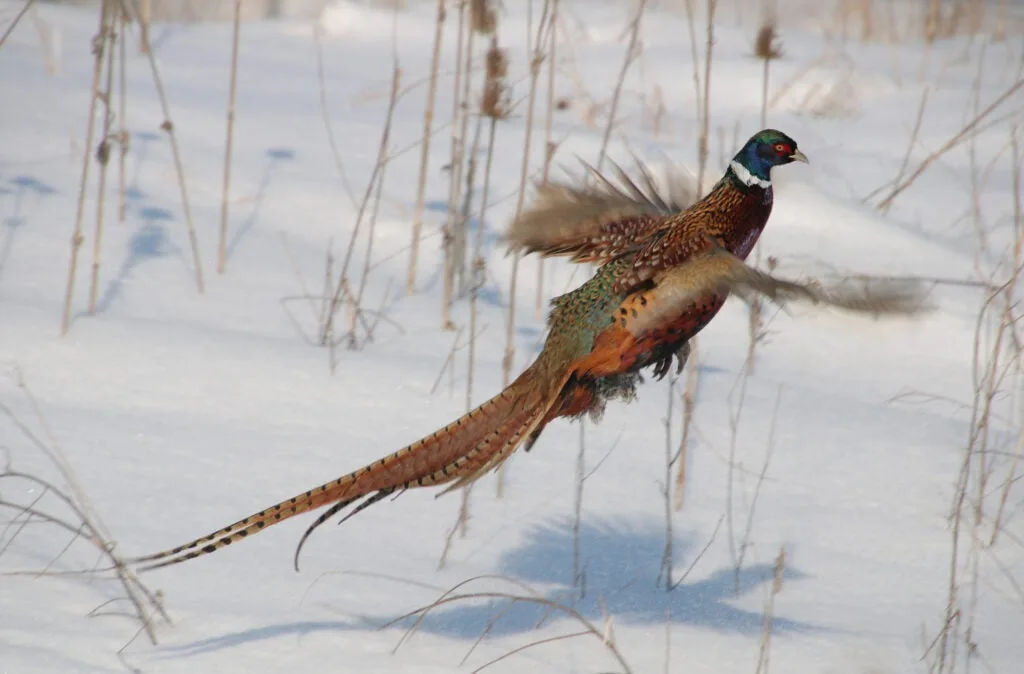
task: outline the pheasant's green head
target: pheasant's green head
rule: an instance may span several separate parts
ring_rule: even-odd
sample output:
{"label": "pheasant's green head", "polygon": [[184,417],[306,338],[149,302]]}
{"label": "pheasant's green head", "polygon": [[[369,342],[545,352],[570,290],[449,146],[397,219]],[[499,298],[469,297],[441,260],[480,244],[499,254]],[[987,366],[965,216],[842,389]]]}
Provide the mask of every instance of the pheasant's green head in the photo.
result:
{"label": "pheasant's green head", "polygon": [[807,157],[798,149],[795,141],[784,133],[770,129],[765,129],[751,137],[730,163],[730,170],[740,182],[748,186],[757,186],[765,189],[770,186],[770,172],[773,167],[790,163],[794,161],[808,162]]}

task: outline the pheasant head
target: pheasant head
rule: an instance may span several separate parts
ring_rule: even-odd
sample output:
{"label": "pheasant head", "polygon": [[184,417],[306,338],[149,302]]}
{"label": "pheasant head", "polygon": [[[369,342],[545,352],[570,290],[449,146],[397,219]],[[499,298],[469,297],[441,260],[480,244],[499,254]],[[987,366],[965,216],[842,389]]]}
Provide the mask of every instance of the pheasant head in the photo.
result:
{"label": "pheasant head", "polygon": [[778,130],[765,129],[752,136],[730,162],[729,173],[744,186],[766,189],[771,186],[770,172],[773,167],[787,164],[796,161],[808,163],[808,159],[797,147],[796,141]]}

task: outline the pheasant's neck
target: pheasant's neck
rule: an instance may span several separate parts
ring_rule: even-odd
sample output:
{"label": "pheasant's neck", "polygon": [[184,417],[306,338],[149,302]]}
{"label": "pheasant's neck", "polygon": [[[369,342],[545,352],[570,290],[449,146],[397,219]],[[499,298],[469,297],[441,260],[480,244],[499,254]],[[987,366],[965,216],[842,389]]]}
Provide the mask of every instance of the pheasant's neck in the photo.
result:
{"label": "pheasant's neck", "polygon": [[737,160],[732,160],[728,169],[735,179],[744,186],[750,188],[758,188],[766,190],[771,188],[771,182],[769,177],[757,175]]}
{"label": "pheasant's neck", "polygon": [[744,191],[741,204],[737,210],[736,224],[730,233],[725,237],[727,246],[731,252],[742,259],[746,259],[756,244],[768,221],[772,209],[773,199],[773,191],[770,185],[767,189],[754,188]]}

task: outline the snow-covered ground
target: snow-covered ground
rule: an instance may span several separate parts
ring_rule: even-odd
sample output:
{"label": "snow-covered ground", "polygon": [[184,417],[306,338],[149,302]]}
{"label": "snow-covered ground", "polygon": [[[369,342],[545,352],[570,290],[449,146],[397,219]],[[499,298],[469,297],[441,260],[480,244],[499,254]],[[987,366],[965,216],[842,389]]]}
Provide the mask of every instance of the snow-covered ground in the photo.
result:
{"label": "snow-covered ground", "polygon": [[[391,147],[400,150],[421,138],[435,3],[416,3],[397,14],[336,1],[319,26],[288,21],[245,23],[241,41],[227,273],[214,273],[230,54],[230,25],[155,25],[151,37],[182,155],[207,288],[198,295],[173,160],[148,62],[130,42],[127,69],[127,214],[117,222],[117,161],[111,161],[96,316],[86,316],[96,189],[92,166],[73,323],[63,339],[59,327],[85,140],[96,10],[39,4],[0,49],[0,321],[0,450],[11,469],[63,482],[11,418],[59,444],[123,555],[146,554],[184,541],[353,469],[431,431],[465,410],[466,349],[431,394],[455,336],[440,329],[441,265],[438,234],[447,193],[448,128],[436,136],[431,158],[420,277],[415,295],[403,295],[419,157],[415,146],[388,165],[365,301],[385,315],[362,350],[339,349],[333,375],[305,294],[320,294],[328,251],[340,265],[357,212],[331,152],[322,114],[315,33],[321,34],[326,103],[347,181],[360,199],[377,156],[395,50],[408,90],[396,108]],[[600,425],[585,425],[587,469],[579,541],[587,592],[575,608],[609,634],[634,672],[753,673],[757,667],[775,558],[784,548],[787,571],[772,609],[771,668],[792,674],[926,672],[925,654],[945,620],[952,542],[948,517],[969,434],[975,326],[984,291],[946,284],[931,291],[936,310],[923,317],[874,320],[799,307],[775,313],[740,407],[738,384],[748,346],[747,309],[734,299],[700,338],[701,376],[683,509],[673,516],[676,576],[693,567],[672,593],[656,585],[665,535],[663,497],[667,384],[647,382],[634,405],[611,405]],[[437,564],[460,498],[416,491],[369,509],[341,527],[323,527],[307,544],[300,574],[290,564],[304,517],[208,557],[140,577],[161,595],[174,623],[158,627],[156,647],[137,633],[111,575],[11,575],[20,570],[88,571],[98,555],[82,540],[58,557],[70,534],[4,510],[0,536],[0,672],[273,672],[325,667],[342,672],[466,672],[530,641],[577,631],[579,624],[532,608],[465,602],[439,607],[396,652],[407,625],[378,628],[474,575],[500,574],[527,584],[542,597],[572,601],[577,426],[558,421],[531,452],[511,460],[503,499],[489,476],[474,489],[467,537],[456,538],[444,569]],[[970,121],[975,90],[982,109],[1021,77],[1021,40],[957,37],[926,47],[919,40],[843,41],[827,3],[792,3],[782,9],[783,59],[772,63],[770,125],[793,135],[812,162],[776,170],[776,207],[761,247],[788,276],[831,271],[972,279],[996,266],[1014,237],[1010,124],[1022,122],[1023,92],[1004,101],[974,144],[946,153],[883,213],[863,198],[899,174],[923,92],[929,93],[910,169]],[[648,10],[642,28],[643,53],[626,80],[610,155],[625,162],[631,152],[695,167],[696,111],[686,13],[666,3]],[[555,116],[556,161],[595,160],[625,46],[626,3],[565,0],[557,93],[573,102]],[[1024,659],[1024,491],[1017,485],[1006,500],[1002,537],[962,577],[963,616],[972,615],[976,667],[1012,674]],[[487,226],[488,265],[474,395],[477,403],[500,388],[510,264],[496,238],[515,208],[526,115],[522,104],[498,129]],[[727,1],[720,9],[711,82],[711,172],[759,125],[761,65],[750,56],[757,12]],[[495,664],[491,671],[592,672],[619,668],[598,639],[582,637],[539,646]],[[526,260],[519,281],[516,371],[537,352],[545,326],[535,309],[536,261]],[[505,2],[499,36],[510,52],[514,100],[526,96],[526,2]],[[1008,393],[993,423],[992,491],[1009,472],[1019,430]],[[454,31],[450,21],[436,121],[450,120]],[[547,295],[580,283],[584,270],[548,263]],[[0,479],[0,500],[30,505],[41,495],[29,483]],[[544,152],[540,114],[530,162],[538,169]],[[666,117],[655,135],[650,112],[660,96]],[[3,2],[0,21],[12,19],[23,3]],[[465,326],[469,304],[459,300],[452,318]],[[679,399],[672,411],[673,447],[679,436]],[[360,238],[352,269],[361,270],[366,238]],[[37,506],[65,512],[45,493]],[[973,203],[987,233],[980,245]],[[749,530],[741,569],[733,562]]]}

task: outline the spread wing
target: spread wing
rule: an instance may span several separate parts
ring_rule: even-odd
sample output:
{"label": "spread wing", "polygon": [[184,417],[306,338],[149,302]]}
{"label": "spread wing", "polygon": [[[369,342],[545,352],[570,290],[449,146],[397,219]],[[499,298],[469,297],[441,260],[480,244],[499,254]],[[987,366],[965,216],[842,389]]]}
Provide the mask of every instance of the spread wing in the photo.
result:
{"label": "spread wing", "polygon": [[654,280],[654,292],[657,297],[640,321],[634,321],[632,330],[641,332],[652,329],[684,312],[695,302],[710,293],[721,295],[734,294],[748,300],[754,294],[763,296],[780,305],[793,301],[829,306],[856,313],[865,313],[875,315],[913,315],[929,310],[923,284],[900,281],[875,280],[869,285],[845,283],[828,288],[817,282],[800,282],[784,279],[756,269],[721,247],[714,247],[708,252],[697,256],[685,263],[661,273]]}
{"label": "spread wing", "polygon": [[555,182],[539,185],[534,202],[511,223],[505,238],[511,250],[526,253],[538,253],[544,256],[569,256],[572,262],[604,262],[639,248],[668,225],[668,218],[685,210],[697,201],[695,182],[680,170],[671,171],[664,185],[660,186],[648,167],[638,160],[639,180],[633,181],[620,166],[614,165],[614,179],[585,164],[588,177],[577,185]]}

